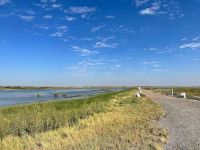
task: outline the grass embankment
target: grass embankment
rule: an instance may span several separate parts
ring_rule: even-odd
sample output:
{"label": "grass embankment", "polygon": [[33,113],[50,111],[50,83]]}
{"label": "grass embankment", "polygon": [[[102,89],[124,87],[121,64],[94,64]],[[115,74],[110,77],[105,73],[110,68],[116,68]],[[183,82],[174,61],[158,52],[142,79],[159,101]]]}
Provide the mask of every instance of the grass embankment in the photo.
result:
{"label": "grass embankment", "polygon": [[53,130],[66,125],[71,126],[77,123],[79,119],[83,119],[89,116],[99,112],[105,111],[106,106],[114,93],[106,94],[93,97],[84,100],[64,101],[59,102],[39,103],[29,105],[17,106],[9,107],[0,109],[0,138],[2,139],[8,135],[13,135],[22,136],[27,134],[32,135],[39,132],[45,132],[51,130]]}
{"label": "grass embankment", "polygon": [[159,119],[164,114],[161,108],[146,98],[137,98],[133,96],[134,90],[129,90],[127,91],[96,96],[87,100],[69,101],[48,103],[32,104],[34,105],[12,107],[1,109],[0,112],[3,118],[0,124],[1,126],[1,133],[3,133],[2,140],[0,143],[0,149],[7,150],[55,150],[78,149],[159,149],[166,140],[166,130],[156,127],[151,124],[151,120]]}

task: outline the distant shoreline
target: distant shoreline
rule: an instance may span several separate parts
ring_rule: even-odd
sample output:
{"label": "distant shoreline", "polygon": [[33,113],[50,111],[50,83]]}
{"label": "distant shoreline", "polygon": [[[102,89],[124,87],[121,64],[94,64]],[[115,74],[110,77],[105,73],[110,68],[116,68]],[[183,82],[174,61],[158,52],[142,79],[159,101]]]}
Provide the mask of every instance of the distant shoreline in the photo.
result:
{"label": "distant shoreline", "polygon": [[81,87],[76,86],[72,87],[46,87],[40,86],[42,87],[37,86],[39,87],[35,86],[0,86],[0,90],[49,90],[53,89],[53,90],[68,89],[84,89],[88,88],[88,89],[92,88],[103,89],[118,88],[131,88],[128,86],[81,86],[83,87],[79,86]]}

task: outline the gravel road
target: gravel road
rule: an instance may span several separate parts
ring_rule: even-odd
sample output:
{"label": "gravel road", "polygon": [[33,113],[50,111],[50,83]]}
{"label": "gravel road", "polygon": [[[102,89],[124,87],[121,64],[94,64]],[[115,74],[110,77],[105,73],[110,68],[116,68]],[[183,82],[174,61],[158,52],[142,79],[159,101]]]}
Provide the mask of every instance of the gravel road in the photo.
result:
{"label": "gravel road", "polygon": [[159,94],[148,90],[149,91],[145,91],[145,95],[150,98],[155,102],[159,104],[163,107],[166,112],[166,116],[160,121],[161,125],[169,130],[168,141],[169,142],[165,145],[164,149],[169,150],[200,150],[200,101],[191,100],[172,97]]}

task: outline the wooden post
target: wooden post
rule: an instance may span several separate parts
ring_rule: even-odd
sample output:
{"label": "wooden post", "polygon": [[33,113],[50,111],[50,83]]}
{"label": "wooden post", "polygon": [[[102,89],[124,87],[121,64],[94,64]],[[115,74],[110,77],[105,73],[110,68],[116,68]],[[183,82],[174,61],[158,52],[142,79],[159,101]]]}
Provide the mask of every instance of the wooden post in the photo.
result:
{"label": "wooden post", "polygon": [[172,97],[174,94],[174,92],[172,88],[171,93],[172,91]]}

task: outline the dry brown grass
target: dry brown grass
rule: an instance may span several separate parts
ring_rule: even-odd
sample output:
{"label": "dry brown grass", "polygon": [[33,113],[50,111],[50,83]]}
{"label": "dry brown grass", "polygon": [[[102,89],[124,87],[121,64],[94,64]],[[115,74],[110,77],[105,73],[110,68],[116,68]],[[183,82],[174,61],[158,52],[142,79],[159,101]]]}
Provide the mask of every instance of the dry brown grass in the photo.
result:
{"label": "dry brown grass", "polygon": [[151,122],[151,120],[156,120],[160,118],[163,114],[161,107],[155,104],[147,98],[137,98],[133,96],[134,90],[131,90],[126,92],[118,94],[111,100],[105,112],[97,113],[95,115],[85,119],[80,120],[78,124],[72,127],[63,127],[59,129],[42,133],[35,134],[33,137],[28,135],[20,137],[14,136],[9,136],[3,139],[3,140],[0,144],[0,149],[5,150],[60,150],[77,149],[81,149],[85,150],[90,149],[98,150],[105,149],[112,149],[116,150],[118,149],[122,150],[127,149],[162,149],[162,145],[166,142],[166,130],[155,126]]}

